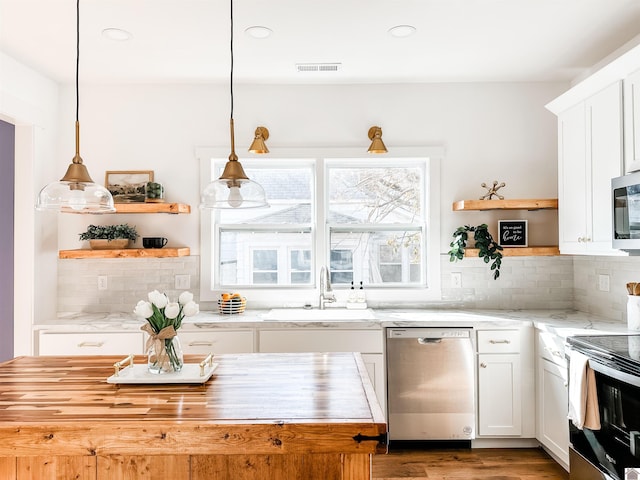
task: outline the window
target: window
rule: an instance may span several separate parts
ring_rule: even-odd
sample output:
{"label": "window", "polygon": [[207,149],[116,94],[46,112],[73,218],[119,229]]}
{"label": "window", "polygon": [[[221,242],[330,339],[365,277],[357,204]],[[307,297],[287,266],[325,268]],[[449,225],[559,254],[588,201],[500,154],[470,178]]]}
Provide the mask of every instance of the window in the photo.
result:
{"label": "window", "polygon": [[[429,218],[440,192],[432,180],[435,163],[424,156],[390,157],[347,155],[309,155],[304,155],[241,160],[246,174],[265,188],[270,208],[206,211],[202,215],[202,299],[215,299],[214,290],[250,289],[254,292],[276,288],[288,292],[317,290],[317,272],[322,264],[329,266],[331,282],[337,290],[362,283],[365,288],[391,288],[398,296],[398,287],[412,287],[430,290],[439,285],[437,216]],[[217,178],[226,161],[226,155],[205,156],[209,149],[201,149],[204,178]],[[266,301],[275,299],[266,291],[261,297]]]}

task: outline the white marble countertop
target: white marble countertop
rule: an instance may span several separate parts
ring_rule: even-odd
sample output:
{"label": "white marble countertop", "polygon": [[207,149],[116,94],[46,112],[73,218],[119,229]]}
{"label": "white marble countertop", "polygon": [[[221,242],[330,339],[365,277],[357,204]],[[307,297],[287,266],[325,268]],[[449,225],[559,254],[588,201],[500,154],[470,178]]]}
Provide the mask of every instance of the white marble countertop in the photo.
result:
{"label": "white marble countertop", "polygon": [[[606,333],[619,334],[640,333],[628,329],[626,323],[617,322],[582,312],[562,310],[460,310],[438,309],[374,309],[375,320],[264,320],[269,310],[249,310],[239,315],[224,315],[211,311],[200,312],[197,316],[186,318],[182,328],[191,331],[200,329],[235,328],[314,328],[377,329],[389,327],[414,327],[457,326],[507,328],[521,325],[525,321],[539,328],[564,337],[579,334],[599,334]],[[74,313],[62,314],[48,322],[38,323],[33,327],[37,330],[76,331],[127,331],[138,330],[144,321],[131,313]]]}

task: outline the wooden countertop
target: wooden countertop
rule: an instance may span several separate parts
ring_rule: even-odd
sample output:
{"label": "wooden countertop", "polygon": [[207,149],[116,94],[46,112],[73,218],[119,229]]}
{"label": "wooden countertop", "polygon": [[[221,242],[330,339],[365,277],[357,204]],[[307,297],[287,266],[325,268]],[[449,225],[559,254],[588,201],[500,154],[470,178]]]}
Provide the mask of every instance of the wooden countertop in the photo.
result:
{"label": "wooden countertop", "polygon": [[[363,440],[357,436],[377,437],[386,432],[386,423],[360,355],[356,353],[305,353],[301,354],[248,354],[215,356],[214,361],[219,364],[211,379],[202,385],[114,385],[106,382],[120,357],[93,356],[77,357],[22,357],[0,364],[0,455],[136,455],[142,448],[146,454],[309,453],[335,452],[380,453],[386,451],[386,440]],[[202,358],[186,356],[186,363],[198,363]],[[146,363],[146,357],[138,356],[135,363]]]}

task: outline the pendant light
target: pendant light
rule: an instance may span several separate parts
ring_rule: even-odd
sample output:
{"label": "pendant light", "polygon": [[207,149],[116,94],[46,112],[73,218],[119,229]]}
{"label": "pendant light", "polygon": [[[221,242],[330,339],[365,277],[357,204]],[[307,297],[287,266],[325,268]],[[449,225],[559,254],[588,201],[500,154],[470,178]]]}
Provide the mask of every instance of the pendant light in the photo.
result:
{"label": "pendant light", "polygon": [[79,52],[80,30],[80,0],[77,0],[77,9],[76,32],[77,36],[76,53],[76,74],[75,78],[76,100],[75,145],[75,155],[64,176],[60,181],[48,184],[40,191],[36,203],[36,209],[44,211],[55,211],[65,213],[94,214],[115,212],[114,202],[111,193],[104,187],[95,183],[91,178],[79,152],[80,127],[79,122]]}
{"label": "pendant light", "polygon": [[382,140],[382,129],[378,126],[371,126],[368,132],[368,137],[372,142],[368,150],[369,153],[379,154],[388,152]]}
{"label": "pendant light", "polygon": [[[231,27],[230,42],[231,61],[230,76],[230,97],[231,101],[230,122],[231,152],[222,174],[218,179],[210,183],[202,192],[200,209],[230,209],[268,207],[264,190],[261,185],[249,179],[245,173],[235,151],[233,108],[233,68],[234,64],[233,53],[233,0],[230,0],[230,23]],[[268,131],[264,129],[267,139]],[[260,134],[264,136],[264,132]]]}

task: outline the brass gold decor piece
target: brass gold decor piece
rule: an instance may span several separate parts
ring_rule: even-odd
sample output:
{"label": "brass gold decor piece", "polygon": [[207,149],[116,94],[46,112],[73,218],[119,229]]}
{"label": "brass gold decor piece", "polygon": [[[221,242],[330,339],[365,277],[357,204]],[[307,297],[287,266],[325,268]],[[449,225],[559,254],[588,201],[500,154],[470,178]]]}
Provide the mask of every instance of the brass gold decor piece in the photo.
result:
{"label": "brass gold decor piece", "polygon": [[499,189],[506,186],[506,183],[503,182],[499,184],[498,181],[494,181],[492,186],[487,186],[487,183],[482,183],[480,186],[487,189],[487,193],[479,198],[482,200],[491,200],[494,195],[500,200],[504,200],[503,196],[497,193]]}
{"label": "brass gold decor piece", "polygon": [[[233,110],[233,67],[234,63],[233,48],[233,0],[230,0],[230,46],[231,58],[230,81],[230,124],[231,152],[222,174],[218,179],[213,181],[206,186],[201,195],[200,209],[228,209],[269,207],[263,187],[256,182],[248,178],[235,152],[235,144]],[[268,139],[268,132],[265,128],[262,134],[262,137],[266,131]]]}
{"label": "brass gold decor piece", "polygon": [[94,214],[115,212],[114,200],[110,192],[104,187],[96,183],[92,180],[86,167],[80,155],[79,91],[79,54],[80,32],[80,0],[77,0],[76,11],[76,65],[75,80],[76,102],[75,141],[75,155],[64,176],[57,182],[49,183],[40,191],[36,201],[36,209],[42,211],[54,211],[64,213]]}
{"label": "brass gold decor piece", "polygon": [[388,152],[386,147],[382,140],[382,129],[378,126],[371,126],[368,132],[368,138],[373,141],[368,149],[369,153],[379,154]]}
{"label": "brass gold decor piece", "polygon": [[264,154],[269,153],[269,151],[265,143],[265,142],[269,137],[269,132],[267,128],[262,126],[260,126],[255,129],[254,139],[248,151],[252,153],[259,154]]}

